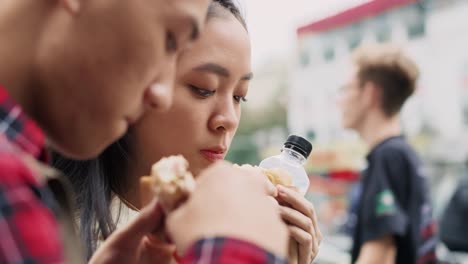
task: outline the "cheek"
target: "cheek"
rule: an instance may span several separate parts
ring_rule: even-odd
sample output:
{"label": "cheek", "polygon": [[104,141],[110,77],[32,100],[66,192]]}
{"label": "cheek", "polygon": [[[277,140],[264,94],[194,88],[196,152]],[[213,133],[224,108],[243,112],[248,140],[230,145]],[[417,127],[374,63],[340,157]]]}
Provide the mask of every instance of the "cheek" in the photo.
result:
{"label": "cheek", "polygon": [[231,136],[231,141],[232,139],[235,135],[237,130],[239,127],[241,116],[240,109],[239,112],[237,114],[237,118],[234,129],[233,128],[233,132]]}
{"label": "cheek", "polygon": [[161,113],[154,111],[148,111],[139,122],[134,125],[130,132],[134,141],[136,142],[136,146],[138,146],[137,153],[141,149],[150,149],[146,151],[149,151],[152,149],[161,149],[162,145],[167,142],[166,138],[171,134],[172,124],[166,124],[166,121],[164,117]]}
{"label": "cheek", "polygon": [[114,58],[115,62],[114,67],[118,68],[115,75],[128,76],[129,85],[134,88],[131,84],[141,83],[148,84],[156,79],[160,78],[165,68],[170,62],[171,56],[166,56],[164,41],[165,35],[161,26],[156,27],[154,21],[150,21],[144,17],[140,19],[136,18],[132,18],[133,23],[129,24],[122,32],[121,37],[116,40],[117,43],[110,44],[115,46]]}
{"label": "cheek", "polygon": [[174,105],[169,112],[163,113],[157,113],[159,118],[153,119],[152,132],[152,137],[157,140],[162,141],[161,145],[164,145],[164,150],[174,150],[181,151],[188,148],[203,134],[204,122],[204,116],[200,108],[186,102],[182,103],[179,101]]}
{"label": "cheek", "polygon": [[353,94],[347,94],[340,102],[340,108],[342,115],[342,120],[347,123],[348,122],[352,122],[353,119],[355,119],[356,113],[356,107],[357,107],[354,102],[355,99]]}
{"label": "cheek", "polygon": [[349,104],[350,98],[348,94],[347,96],[343,96],[339,99],[338,106],[343,115],[347,115],[346,114],[349,110]]}
{"label": "cheek", "polygon": [[167,122],[173,123],[177,123],[178,128],[180,128],[179,132],[189,137],[196,138],[199,134],[203,133],[203,129],[206,129],[209,116],[211,98],[205,99],[204,100],[195,98],[186,87],[177,86],[174,96],[173,107],[167,115]]}

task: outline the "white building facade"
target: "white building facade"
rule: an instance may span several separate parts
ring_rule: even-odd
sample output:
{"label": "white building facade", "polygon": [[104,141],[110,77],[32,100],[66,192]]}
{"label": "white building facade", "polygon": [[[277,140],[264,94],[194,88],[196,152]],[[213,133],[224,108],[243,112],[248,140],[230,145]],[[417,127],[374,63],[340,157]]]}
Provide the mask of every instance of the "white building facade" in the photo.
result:
{"label": "white building facade", "polygon": [[[434,155],[441,155],[448,159],[455,160],[465,159],[468,144],[459,140],[467,136],[468,116],[468,0],[438,0],[426,1],[404,0],[374,0],[332,16],[299,28],[298,35],[297,63],[292,75],[289,92],[288,115],[288,125],[291,132],[315,137],[316,141],[325,142],[348,137],[348,133],[341,128],[336,100],[339,89],[345,82],[350,66],[350,53],[360,44],[372,42],[389,42],[401,45],[419,65],[422,74],[418,84],[418,90],[405,106],[403,112],[403,122],[406,134],[415,135],[424,130],[431,131],[437,139],[434,143]],[[449,143],[451,149],[448,157],[444,148]]]}

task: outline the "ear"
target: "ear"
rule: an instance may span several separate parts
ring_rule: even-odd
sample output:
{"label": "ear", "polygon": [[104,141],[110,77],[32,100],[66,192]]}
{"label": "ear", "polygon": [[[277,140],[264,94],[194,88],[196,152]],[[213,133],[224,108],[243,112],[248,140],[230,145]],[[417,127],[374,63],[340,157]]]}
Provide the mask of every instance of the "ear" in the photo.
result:
{"label": "ear", "polygon": [[380,104],[380,90],[373,82],[369,81],[368,81],[363,85],[362,90],[362,96],[363,102],[367,105],[372,107],[381,105]]}
{"label": "ear", "polygon": [[78,14],[80,10],[81,4],[81,0],[59,0],[60,4],[69,12],[72,14]]}

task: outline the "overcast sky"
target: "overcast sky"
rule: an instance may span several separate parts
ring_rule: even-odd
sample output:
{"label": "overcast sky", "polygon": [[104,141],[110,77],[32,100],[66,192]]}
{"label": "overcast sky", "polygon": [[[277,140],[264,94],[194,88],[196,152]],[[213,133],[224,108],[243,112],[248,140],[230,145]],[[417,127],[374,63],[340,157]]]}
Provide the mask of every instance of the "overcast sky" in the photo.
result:
{"label": "overcast sky", "polygon": [[295,32],[297,27],[330,15],[355,5],[367,2],[367,0],[238,0],[247,16],[247,20],[252,42],[252,56],[254,66],[259,64],[267,58],[274,56],[285,56],[291,52],[294,46]]}

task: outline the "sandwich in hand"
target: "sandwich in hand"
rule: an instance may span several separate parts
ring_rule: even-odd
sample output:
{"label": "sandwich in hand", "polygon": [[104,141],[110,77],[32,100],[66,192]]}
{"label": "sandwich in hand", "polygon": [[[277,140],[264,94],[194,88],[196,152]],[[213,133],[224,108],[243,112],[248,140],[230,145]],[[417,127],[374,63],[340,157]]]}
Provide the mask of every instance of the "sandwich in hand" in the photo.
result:
{"label": "sandwich in hand", "polygon": [[145,204],[152,200],[155,195],[165,213],[169,213],[187,199],[194,190],[195,188],[195,181],[193,175],[188,170],[188,161],[181,155],[180,155],[163,158],[152,166],[150,176],[145,176],[140,179],[143,204]]}

